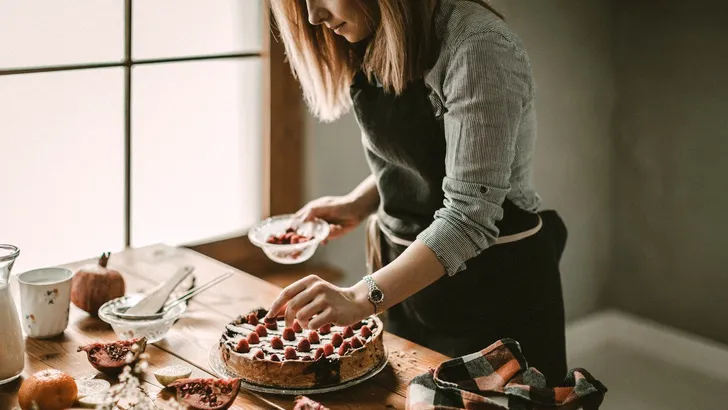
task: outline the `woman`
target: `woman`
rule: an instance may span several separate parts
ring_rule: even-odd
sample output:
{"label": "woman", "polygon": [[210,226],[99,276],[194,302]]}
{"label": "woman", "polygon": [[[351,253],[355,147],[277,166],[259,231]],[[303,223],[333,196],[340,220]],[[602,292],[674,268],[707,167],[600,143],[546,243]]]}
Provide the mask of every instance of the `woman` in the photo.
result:
{"label": "woman", "polygon": [[271,306],[270,317],[284,312],[289,327],[295,319],[312,330],[330,322],[344,326],[388,309],[387,328],[391,332],[453,357],[475,352],[504,337],[518,340],[530,364],[543,372],[551,383],[559,383],[566,373],[563,304],[558,263],[565,244],[566,229],[555,211],[537,212],[540,200],[530,181],[536,131],[533,84],[529,60],[521,42],[492,8],[478,0],[272,0],[271,6],[293,70],[301,84],[308,105],[319,118],[331,122],[353,107],[362,132],[362,139],[372,174],[347,196],[316,199],[299,212],[307,218],[323,218],[332,224],[331,238],[341,237],[369,217],[368,244],[371,274],[352,287],[339,288],[313,275],[288,286]]}

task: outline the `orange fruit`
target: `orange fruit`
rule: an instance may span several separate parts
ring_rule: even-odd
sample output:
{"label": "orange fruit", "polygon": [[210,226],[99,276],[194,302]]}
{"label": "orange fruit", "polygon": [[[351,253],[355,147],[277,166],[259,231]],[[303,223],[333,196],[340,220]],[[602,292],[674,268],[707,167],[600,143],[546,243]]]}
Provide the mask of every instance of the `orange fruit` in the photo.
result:
{"label": "orange fruit", "polygon": [[47,410],[61,410],[72,407],[77,397],[77,386],[74,380],[70,375],[54,369],[45,369],[34,374],[23,382],[18,393],[18,401],[22,410],[30,410],[34,408],[34,402],[38,409]]}

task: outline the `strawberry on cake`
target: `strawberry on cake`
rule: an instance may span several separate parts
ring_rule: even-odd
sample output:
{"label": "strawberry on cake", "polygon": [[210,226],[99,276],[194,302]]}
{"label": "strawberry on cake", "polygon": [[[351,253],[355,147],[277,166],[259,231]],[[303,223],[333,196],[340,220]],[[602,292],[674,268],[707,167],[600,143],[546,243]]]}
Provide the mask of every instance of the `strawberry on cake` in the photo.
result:
{"label": "strawberry on cake", "polygon": [[376,316],[371,316],[351,326],[342,327],[328,324],[316,330],[303,329],[295,320],[291,328],[286,328],[284,318],[264,319],[267,311],[263,309],[256,309],[246,315],[242,315],[227,325],[220,341],[222,358],[230,370],[247,382],[267,387],[286,388],[310,388],[337,385],[365,375],[382,363],[385,358],[383,342],[383,325]]}

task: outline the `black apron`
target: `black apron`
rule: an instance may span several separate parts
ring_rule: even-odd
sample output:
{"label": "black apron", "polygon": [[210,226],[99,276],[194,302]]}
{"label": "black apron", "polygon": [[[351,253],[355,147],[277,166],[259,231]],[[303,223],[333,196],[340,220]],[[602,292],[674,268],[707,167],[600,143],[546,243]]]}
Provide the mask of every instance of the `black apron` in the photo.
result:
{"label": "black apron", "polygon": [[[494,245],[466,263],[467,269],[452,276],[444,276],[434,283],[390,309],[383,316],[388,331],[452,357],[460,356],[478,351],[503,338],[513,338],[519,342],[529,363],[543,373],[551,385],[559,384],[566,373],[564,313],[559,264],[568,233],[563,222],[555,211],[527,212],[506,199],[503,205],[503,219],[496,224],[501,235],[511,235],[533,228],[541,220],[544,226],[534,235],[516,242]],[[378,184],[381,200],[378,215],[381,223],[400,238],[411,240],[432,222],[435,211],[442,206],[444,197],[441,185],[423,184],[422,180],[441,181],[445,174],[445,138],[441,113],[433,105],[429,91],[423,80],[413,81],[400,96],[387,93],[379,86],[369,83],[361,71],[355,77],[351,90],[355,113],[362,131],[367,157]],[[407,248],[392,242],[386,235],[381,235],[382,261],[386,266]]]}

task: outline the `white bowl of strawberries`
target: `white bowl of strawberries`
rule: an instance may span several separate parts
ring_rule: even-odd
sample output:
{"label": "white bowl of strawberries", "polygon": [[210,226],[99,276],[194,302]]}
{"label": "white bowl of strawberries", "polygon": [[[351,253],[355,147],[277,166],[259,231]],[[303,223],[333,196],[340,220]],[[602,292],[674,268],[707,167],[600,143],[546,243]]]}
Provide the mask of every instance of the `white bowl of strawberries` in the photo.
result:
{"label": "white bowl of strawberries", "polygon": [[299,223],[294,214],[288,214],[271,217],[259,222],[249,230],[248,235],[251,242],[262,249],[268,258],[278,263],[285,264],[295,264],[304,262],[312,257],[321,243],[328,237],[330,229],[328,223],[320,219]]}

